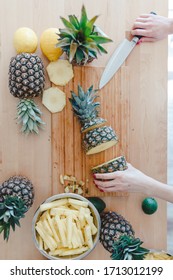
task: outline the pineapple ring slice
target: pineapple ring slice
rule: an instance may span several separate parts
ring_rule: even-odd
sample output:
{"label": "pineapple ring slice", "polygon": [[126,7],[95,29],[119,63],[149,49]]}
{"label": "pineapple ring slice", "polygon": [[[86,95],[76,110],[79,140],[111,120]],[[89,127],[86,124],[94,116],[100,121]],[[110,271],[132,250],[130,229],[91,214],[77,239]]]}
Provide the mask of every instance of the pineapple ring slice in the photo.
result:
{"label": "pineapple ring slice", "polygon": [[42,100],[43,105],[52,113],[56,113],[62,111],[66,104],[66,97],[65,93],[56,87],[51,87],[43,91],[43,95]]}
{"label": "pineapple ring slice", "polygon": [[46,69],[47,69],[47,71],[50,81],[56,85],[63,86],[65,86],[74,76],[74,74],[72,66],[67,60],[60,59],[56,61],[54,61],[49,63]]}

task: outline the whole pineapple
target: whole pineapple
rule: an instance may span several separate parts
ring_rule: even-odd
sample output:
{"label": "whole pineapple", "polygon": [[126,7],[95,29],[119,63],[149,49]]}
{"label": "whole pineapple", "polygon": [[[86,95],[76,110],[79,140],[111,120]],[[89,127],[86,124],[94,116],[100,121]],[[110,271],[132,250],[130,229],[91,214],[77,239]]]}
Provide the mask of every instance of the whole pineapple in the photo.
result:
{"label": "whole pineapple", "polygon": [[107,37],[101,30],[94,25],[95,21],[97,20],[98,16],[94,16],[93,18],[89,20],[84,6],[82,6],[81,15],[80,21],[75,15],[69,15],[69,21],[62,17],[60,17],[65,27],[66,28],[58,30],[60,31],[58,42],[56,46],[61,48],[67,54],[70,63],[80,65],[84,65],[90,62],[94,59],[97,58],[97,54],[106,53],[108,52],[102,47],[102,44],[107,43],[113,41]]}
{"label": "whole pineapple", "polygon": [[109,212],[105,212],[101,213],[101,222],[100,241],[105,249],[112,253],[113,251],[113,246],[114,242],[120,238],[120,236],[125,234],[129,236],[134,236],[134,231],[131,225],[128,221],[124,219],[124,217],[119,214],[115,213],[117,212],[107,211]]}
{"label": "whole pineapple", "polygon": [[17,118],[20,124],[22,122],[22,132],[29,133],[31,132],[38,133],[40,127],[44,124],[40,118],[41,112],[38,107],[33,100],[33,98],[38,96],[42,94],[44,87],[45,80],[44,73],[44,66],[41,59],[37,54],[31,53],[20,53],[11,59],[9,67],[9,89],[11,94],[15,97],[20,99],[19,103],[17,107]]}
{"label": "whole pineapple", "polygon": [[4,232],[4,240],[8,240],[10,232],[10,228],[12,228],[14,232],[15,230],[15,225],[20,226],[20,224],[19,220],[24,217],[24,215],[29,209],[32,206],[34,198],[34,190],[32,182],[27,178],[22,176],[13,176],[1,184],[0,189],[0,233]]}

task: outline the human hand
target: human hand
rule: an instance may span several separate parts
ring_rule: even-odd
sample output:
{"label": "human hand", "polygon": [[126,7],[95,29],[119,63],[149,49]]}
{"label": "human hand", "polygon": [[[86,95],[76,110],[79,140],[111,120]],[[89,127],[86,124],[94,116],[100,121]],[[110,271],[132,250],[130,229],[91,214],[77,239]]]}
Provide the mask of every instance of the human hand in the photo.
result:
{"label": "human hand", "polygon": [[136,19],[132,28],[131,34],[134,36],[137,35],[143,36],[140,40],[139,42],[152,42],[164,39],[165,38],[170,34],[173,33],[173,19],[170,19],[162,16],[151,14],[142,14]]}
{"label": "human hand", "polygon": [[94,181],[95,185],[99,188],[100,191],[109,192],[123,191],[126,192],[133,192],[148,193],[148,190],[153,179],[149,177],[131,165],[131,164],[127,163],[127,169],[123,171],[116,171],[111,173],[95,174],[94,175]]}

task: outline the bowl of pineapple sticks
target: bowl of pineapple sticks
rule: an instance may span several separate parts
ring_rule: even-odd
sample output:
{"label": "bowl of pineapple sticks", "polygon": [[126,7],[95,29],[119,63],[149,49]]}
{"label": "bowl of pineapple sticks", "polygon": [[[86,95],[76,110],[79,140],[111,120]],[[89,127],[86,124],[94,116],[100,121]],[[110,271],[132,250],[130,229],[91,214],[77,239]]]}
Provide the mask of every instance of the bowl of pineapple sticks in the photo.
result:
{"label": "bowl of pineapple sticks", "polygon": [[100,220],[100,216],[97,210],[89,200],[77,194],[69,193],[61,193],[53,196],[44,201],[37,210],[33,218],[32,225],[32,234],[34,243],[39,252],[48,259],[56,260],[67,259],[77,260],[82,259],[88,255],[95,247],[99,239],[100,228],[101,224]]}

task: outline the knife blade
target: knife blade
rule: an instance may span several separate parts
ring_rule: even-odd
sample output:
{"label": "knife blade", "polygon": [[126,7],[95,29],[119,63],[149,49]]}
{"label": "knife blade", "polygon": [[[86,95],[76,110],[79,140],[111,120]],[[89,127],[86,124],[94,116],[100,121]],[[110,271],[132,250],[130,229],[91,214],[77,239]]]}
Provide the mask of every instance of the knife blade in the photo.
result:
{"label": "knife blade", "polygon": [[[103,88],[111,79],[118,70],[129,55],[133,49],[136,45],[138,41],[143,37],[141,36],[134,36],[131,41],[125,38],[120,44],[116,50],[114,51],[107,64],[104,70],[99,83],[99,89]],[[149,13],[152,14],[156,15],[156,13],[154,12]]]}
{"label": "knife blade", "polygon": [[130,42],[128,39],[124,39],[118,47],[114,52],[108,62],[105,69],[104,70],[99,83],[99,89],[103,88],[111,79],[129,55],[141,37],[134,36]]}

